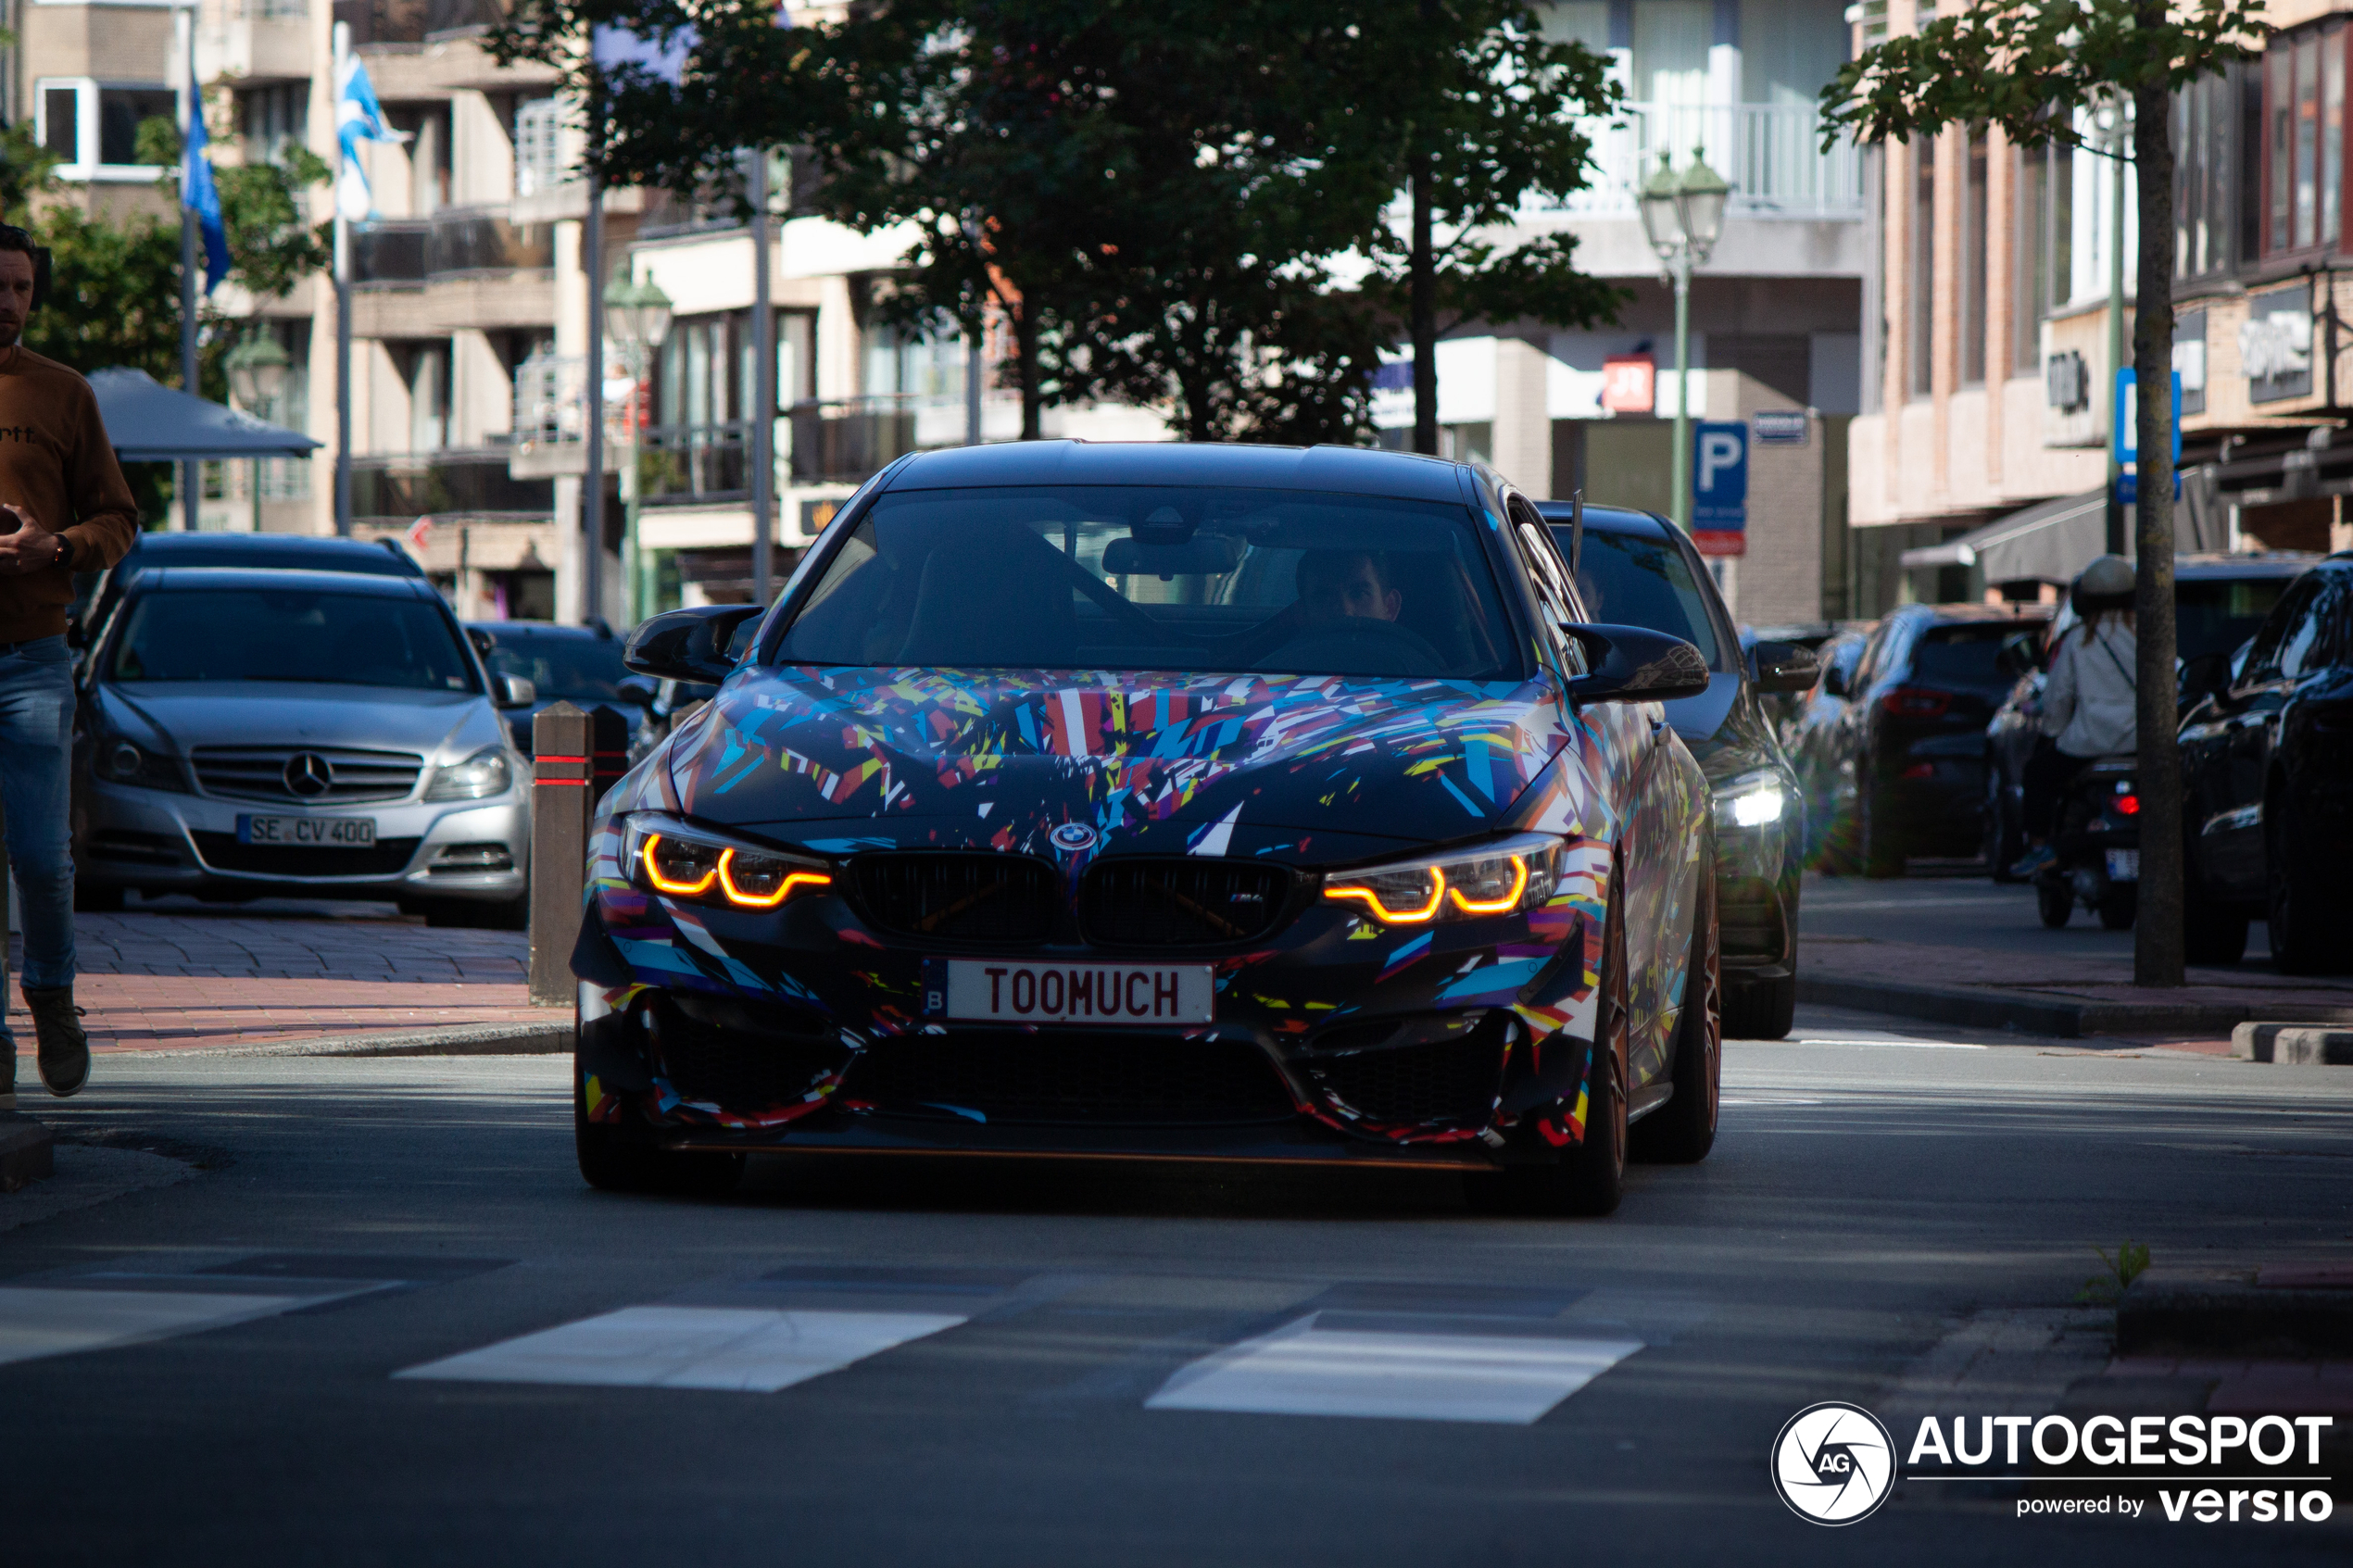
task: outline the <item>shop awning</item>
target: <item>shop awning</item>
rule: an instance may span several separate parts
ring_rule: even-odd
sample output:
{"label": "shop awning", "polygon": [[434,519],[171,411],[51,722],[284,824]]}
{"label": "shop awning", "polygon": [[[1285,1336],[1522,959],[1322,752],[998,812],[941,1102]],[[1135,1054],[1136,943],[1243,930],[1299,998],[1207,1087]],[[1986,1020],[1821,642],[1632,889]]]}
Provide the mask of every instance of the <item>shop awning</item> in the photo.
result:
{"label": "shop awning", "polygon": [[[2030,581],[2067,584],[2106,548],[2105,491],[2096,489],[2034,504],[1943,544],[1906,550],[1900,557],[1904,568],[1976,567],[1986,583]],[[2221,547],[2201,541],[2198,518],[2200,495],[2186,494],[2172,510],[2177,551]]]}
{"label": "shop awning", "polygon": [[222,405],[161,385],[145,371],[128,369],[96,370],[88,377],[106,429],[121,461],[251,458],[304,456],[322,445],[303,434]]}

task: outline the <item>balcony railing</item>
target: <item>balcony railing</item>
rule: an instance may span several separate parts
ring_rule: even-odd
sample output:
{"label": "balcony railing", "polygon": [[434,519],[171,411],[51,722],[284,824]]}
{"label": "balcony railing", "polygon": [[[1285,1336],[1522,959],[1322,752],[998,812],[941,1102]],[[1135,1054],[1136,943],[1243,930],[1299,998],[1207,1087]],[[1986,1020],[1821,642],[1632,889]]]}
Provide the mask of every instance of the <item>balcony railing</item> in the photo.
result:
{"label": "balcony railing", "polygon": [[543,270],[552,267],[553,250],[547,224],[512,224],[502,208],[450,208],[422,220],[384,220],[352,230],[352,276],[355,283],[389,285],[420,284],[437,275]]}
{"label": "balcony railing", "polygon": [[510,477],[505,450],[355,456],[352,466],[353,514],[357,517],[411,521],[420,516],[456,514],[472,516],[547,516],[553,508],[553,485],[547,480],[520,480]]}
{"label": "balcony railing", "polygon": [[1586,215],[1632,215],[1642,183],[1656,169],[1661,151],[1669,153],[1680,169],[1697,150],[1733,187],[1729,210],[1747,216],[1861,217],[1863,197],[1861,157],[1853,142],[1843,139],[1822,150],[1819,115],[1809,106],[1723,105],[1637,103],[1626,105],[1616,120],[1591,120],[1583,127],[1592,142],[1594,170],[1589,185],[1559,205],[1559,210]]}
{"label": "balcony railing", "polygon": [[421,44],[433,35],[494,25],[504,10],[498,0],[333,0],[333,19],[350,23],[352,43],[357,46]]}

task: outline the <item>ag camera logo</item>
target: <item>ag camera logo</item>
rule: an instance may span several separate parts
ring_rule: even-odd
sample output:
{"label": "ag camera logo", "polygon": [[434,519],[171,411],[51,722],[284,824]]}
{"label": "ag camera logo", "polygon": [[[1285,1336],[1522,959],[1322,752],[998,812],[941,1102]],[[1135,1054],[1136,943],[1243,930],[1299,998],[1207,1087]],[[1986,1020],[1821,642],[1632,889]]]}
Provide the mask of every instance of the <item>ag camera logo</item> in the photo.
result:
{"label": "ag camera logo", "polygon": [[1783,1501],[1802,1518],[1825,1526],[1843,1526],[1866,1518],[1883,1503],[1894,1482],[1894,1441],[1882,1423],[1859,1406],[1827,1400],[1806,1408],[1791,1418],[1775,1439],[1770,1458],[1774,1487]]}

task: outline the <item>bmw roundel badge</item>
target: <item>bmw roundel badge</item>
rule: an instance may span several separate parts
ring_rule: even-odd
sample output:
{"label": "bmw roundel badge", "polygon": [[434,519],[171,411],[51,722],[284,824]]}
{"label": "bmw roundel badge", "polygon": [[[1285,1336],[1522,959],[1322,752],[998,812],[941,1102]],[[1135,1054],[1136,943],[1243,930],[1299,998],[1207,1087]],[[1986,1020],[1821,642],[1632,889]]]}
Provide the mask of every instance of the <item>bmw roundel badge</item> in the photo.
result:
{"label": "bmw roundel badge", "polygon": [[1098,834],[1092,827],[1079,822],[1064,822],[1052,829],[1049,836],[1052,847],[1066,853],[1079,853],[1094,847],[1098,840]]}

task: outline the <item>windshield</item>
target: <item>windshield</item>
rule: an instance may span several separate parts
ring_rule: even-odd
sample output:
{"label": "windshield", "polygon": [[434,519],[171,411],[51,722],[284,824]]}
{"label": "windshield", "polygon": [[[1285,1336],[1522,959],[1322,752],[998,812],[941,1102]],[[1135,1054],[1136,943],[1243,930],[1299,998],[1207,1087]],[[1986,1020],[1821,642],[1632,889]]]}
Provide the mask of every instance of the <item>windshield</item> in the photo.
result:
{"label": "windshield", "polygon": [[1996,666],[2003,641],[2021,628],[2000,621],[1931,626],[1914,654],[1912,678],[1923,683],[1995,687],[2010,684]]}
{"label": "windshield", "polygon": [[628,676],[618,640],[586,637],[570,637],[492,631],[493,647],[489,661],[496,673],[531,680],[542,703],[566,698],[576,702],[631,701],[620,691],[620,683]]}
{"label": "windshield", "polygon": [[1469,511],[1456,505],[1284,491],[1134,486],[922,491],[883,495],[836,555],[782,642],[783,662],[967,668],[992,667],[1496,679],[1518,674],[1518,656]]}
{"label": "windshield", "polygon": [[[1680,551],[1669,541],[1587,528],[1576,577],[1586,613],[1596,622],[1632,625],[1682,638],[1699,649],[1711,671],[1727,671],[1705,596]],[[1567,529],[1554,530],[1564,550],[1568,547]]]}
{"label": "windshield", "polygon": [[112,679],[128,682],[304,682],[468,693],[477,689],[472,669],[447,620],[436,606],[409,598],[292,589],[213,589],[149,593],[134,603],[110,664]]}
{"label": "windshield", "polygon": [[2287,576],[2254,579],[2176,581],[2177,655],[2183,662],[2210,653],[2227,653],[2252,636],[2294,580]]}

